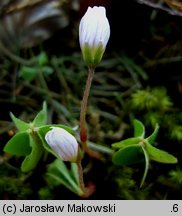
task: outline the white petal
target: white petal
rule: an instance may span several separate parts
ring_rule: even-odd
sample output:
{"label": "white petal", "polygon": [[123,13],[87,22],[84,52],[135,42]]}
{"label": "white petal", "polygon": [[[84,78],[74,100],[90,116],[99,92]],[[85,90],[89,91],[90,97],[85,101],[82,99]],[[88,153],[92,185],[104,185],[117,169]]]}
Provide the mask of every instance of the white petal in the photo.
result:
{"label": "white petal", "polygon": [[48,144],[51,148],[61,159],[65,161],[69,161],[76,160],[78,152],[78,144],[75,138],[69,133],[65,130],[61,128],[55,127],[53,127],[53,129],[46,133],[45,139]]}
{"label": "white petal", "polygon": [[[96,7],[96,6],[92,8],[90,7],[89,6],[85,14],[82,18],[80,22],[79,29],[79,39],[80,45],[85,61],[89,64],[93,62],[93,64],[98,61],[98,63],[101,59],[104,52],[110,36],[110,26],[108,20],[106,16],[106,11],[104,7]],[[95,55],[97,49],[100,49],[101,46],[103,49],[100,55],[100,56]],[[85,47],[89,48],[89,56],[85,51]],[[96,57],[97,59],[94,58]]]}
{"label": "white petal", "polygon": [[104,7],[96,7],[96,6],[92,8],[90,6],[87,10],[87,11],[83,17],[82,17],[79,28],[79,33],[80,45],[82,46],[86,43],[88,43],[92,48],[92,46],[96,46],[101,42],[102,42],[104,47],[105,47],[108,41],[110,34],[110,28],[108,20],[106,16],[106,12]]}

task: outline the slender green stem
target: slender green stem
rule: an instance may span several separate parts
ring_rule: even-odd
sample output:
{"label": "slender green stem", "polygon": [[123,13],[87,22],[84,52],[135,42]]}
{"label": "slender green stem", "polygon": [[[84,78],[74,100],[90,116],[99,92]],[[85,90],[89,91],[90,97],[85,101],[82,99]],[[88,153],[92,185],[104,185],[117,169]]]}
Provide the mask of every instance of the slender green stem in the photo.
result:
{"label": "slender green stem", "polygon": [[97,152],[93,151],[88,147],[87,140],[88,136],[86,122],[86,115],[87,109],[88,99],[90,92],[90,90],[92,82],[94,76],[95,68],[91,67],[89,67],[88,70],[88,77],[87,79],[84,93],[81,105],[80,118],[80,138],[83,149],[83,150],[91,156],[96,158],[100,158],[100,156]]}

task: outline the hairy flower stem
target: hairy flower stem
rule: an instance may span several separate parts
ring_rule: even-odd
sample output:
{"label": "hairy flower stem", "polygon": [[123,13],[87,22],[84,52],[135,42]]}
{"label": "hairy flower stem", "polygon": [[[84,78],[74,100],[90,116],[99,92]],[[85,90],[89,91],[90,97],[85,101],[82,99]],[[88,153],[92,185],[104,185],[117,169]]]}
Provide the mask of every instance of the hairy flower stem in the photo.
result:
{"label": "hairy flower stem", "polygon": [[81,163],[81,159],[80,158],[77,162],[78,172],[79,176],[79,180],[81,191],[82,189],[84,196],[86,192],[86,189],[83,178],[83,171]]}
{"label": "hairy flower stem", "polygon": [[93,67],[89,67],[88,70],[88,77],[86,83],[86,85],[82,101],[81,105],[80,118],[80,138],[83,150],[89,155],[98,159],[100,158],[100,154],[99,153],[92,150],[88,147],[87,140],[88,136],[86,122],[86,117],[87,107],[88,99],[92,82],[94,75],[95,68]]}
{"label": "hairy flower stem", "polygon": [[93,187],[87,187],[89,188],[85,187],[85,186],[83,178],[83,171],[81,162],[81,158],[79,158],[77,162],[77,163],[79,178],[80,187],[83,193],[81,196],[85,198],[89,197],[94,191],[96,189]]}

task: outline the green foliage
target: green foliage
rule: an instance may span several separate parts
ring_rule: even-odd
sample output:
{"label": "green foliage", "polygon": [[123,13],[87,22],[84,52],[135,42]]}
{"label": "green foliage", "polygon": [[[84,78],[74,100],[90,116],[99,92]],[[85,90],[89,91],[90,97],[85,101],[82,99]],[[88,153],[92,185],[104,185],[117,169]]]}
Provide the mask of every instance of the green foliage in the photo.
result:
{"label": "green foliage", "polygon": [[53,68],[49,66],[48,67],[48,62],[49,63],[47,54],[45,52],[41,52],[38,56],[34,57],[33,62],[31,66],[27,65],[22,65],[22,66],[19,71],[19,76],[25,80],[30,82],[31,81],[36,79],[38,77],[36,76],[41,76],[41,73],[44,76],[48,76],[52,74],[53,72]]}
{"label": "green foliage", "polygon": [[152,160],[162,163],[177,163],[177,158],[176,158],[170,154],[162,150],[157,149],[156,147],[152,146],[157,136],[159,128],[157,124],[152,134],[146,138],[144,138],[145,136],[145,128],[142,122],[138,121],[139,120],[134,120],[134,137],[112,144],[112,147],[119,149],[119,150],[114,153],[112,159],[113,163],[116,165],[128,165],[140,162],[143,158],[142,157],[142,152],[145,160],[145,167],[143,176],[141,182],[141,186],[142,186],[146,177],[149,167],[149,161]]}
{"label": "green foliage", "polygon": [[171,131],[171,137],[174,139],[176,139],[180,141],[181,139],[182,141],[182,125],[172,125],[171,129],[170,127]]}
{"label": "green foliage", "polygon": [[159,87],[161,88],[156,88],[148,90],[139,90],[135,93],[132,94],[132,106],[140,110],[159,110],[157,111],[164,110],[168,110],[173,105],[170,98],[168,96],[165,88]]}
{"label": "green foliage", "polygon": [[[143,200],[152,199],[151,186],[151,184],[146,186],[147,187],[139,188],[138,187],[134,177],[134,173],[135,173],[135,175],[137,171],[130,167],[128,167],[124,166],[126,167],[121,167],[121,169],[114,169],[113,167],[111,171],[110,171],[113,178],[111,184],[111,185],[115,185],[115,189],[114,193],[116,193],[118,198],[118,199],[125,200]],[[140,173],[138,173],[136,174],[140,175]]]}
{"label": "green foliage", "polygon": [[159,129],[159,125],[157,123],[155,127],[155,128],[152,134],[151,135],[147,137],[147,142],[152,145],[155,141],[155,140],[157,137]]}
{"label": "green foliage", "polygon": [[[57,156],[46,143],[44,138],[46,133],[50,130],[53,125],[46,125],[47,121],[47,106],[45,102],[44,101],[42,110],[38,113],[32,122],[28,124],[17,118],[11,113],[11,115],[12,119],[16,126],[19,131],[9,140],[4,148],[5,152],[10,154],[20,156],[24,156],[25,158],[22,163],[21,168],[22,172],[28,172],[36,168],[37,165],[45,151],[46,150],[51,153],[55,156],[57,157]],[[73,134],[74,130],[66,126],[62,125],[57,125],[55,126],[63,128]]]}
{"label": "green foliage", "polygon": [[163,87],[155,87],[157,88],[142,90],[138,90],[134,93],[132,94],[131,99],[131,106],[135,113],[136,116],[138,112],[140,113],[142,112],[143,117],[143,121],[145,121],[147,125],[151,125],[155,126],[158,122],[164,128],[166,128],[168,132],[167,134],[169,134],[169,138],[180,140],[182,139],[182,115],[181,110],[176,109],[171,99],[168,95],[166,89]]}
{"label": "green foliage", "polygon": [[160,150],[149,144],[150,145],[146,145],[145,147],[149,157],[151,158],[149,159],[162,163],[177,163],[177,161],[176,157],[175,157],[168,153],[164,151]]}
{"label": "green foliage", "polygon": [[[100,197],[100,193],[108,189],[103,198],[140,200],[153,199],[181,199],[182,195],[181,174],[181,163],[177,165],[160,164],[150,161],[150,171],[147,177],[148,182],[144,187],[139,189],[136,183],[141,179],[143,167],[147,170],[146,157],[146,151],[140,148],[140,154],[142,163],[129,166],[116,166],[107,159],[114,152],[122,151],[123,147],[129,147],[140,142],[140,136],[147,140],[152,147],[161,148],[181,158],[182,123],[181,100],[182,85],[181,64],[182,60],[181,51],[181,37],[179,25],[181,17],[171,16],[164,12],[151,10],[150,7],[138,7],[136,2],[136,14],[141,13],[142,19],[132,19],[134,26],[138,26],[138,31],[132,28],[124,33],[125,43],[123,44],[122,40],[111,42],[110,51],[105,53],[105,57],[96,71],[91,90],[90,101],[87,115],[90,147],[104,155],[101,161],[89,159],[84,160],[86,179],[96,185],[96,190],[94,198]],[[60,51],[54,38],[42,45],[38,54],[39,46],[32,49],[22,49],[19,53],[7,46],[7,54],[1,51],[0,78],[0,101],[1,113],[0,122],[1,150],[8,139],[11,144],[6,144],[7,152],[0,154],[0,190],[2,199],[27,199],[36,198],[45,199],[64,198],[65,194],[62,189],[58,183],[58,194],[50,188],[57,190],[53,185],[55,181],[43,182],[42,177],[45,173],[46,167],[52,158],[51,150],[44,140],[45,133],[50,130],[51,124],[37,127],[35,129],[45,151],[34,172],[23,173],[24,179],[13,171],[21,172],[15,167],[20,167],[23,159],[31,153],[32,148],[29,142],[29,134],[34,127],[32,123],[36,110],[41,110],[41,101],[46,100],[50,108],[47,116],[49,122],[61,123],[60,127],[67,125],[78,125],[80,103],[87,74],[85,65],[81,57],[80,48],[75,52],[75,45],[78,46],[77,41],[71,36],[65,38],[65,31],[60,31],[59,43]],[[161,127],[159,137],[154,129],[155,136],[143,136],[144,129],[135,127],[134,137],[130,137],[131,127],[129,119],[139,118],[145,126],[146,133],[158,123]],[[19,131],[9,140],[14,131],[8,115],[10,109],[17,117],[10,116]],[[112,1],[116,7],[121,4],[123,8],[131,4],[126,1]],[[6,158],[7,168],[3,168],[1,156]],[[128,37],[127,33],[131,34],[134,30],[136,37]],[[156,149],[150,153],[151,157],[155,158]],[[120,38],[116,30],[112,38]],[[71,133],[76,132],[70,128],[66,129]],[[22,121],[17,118],[27,119],[27,123]],[[115,143],[111,151],[110,143]],[[98,176],[101,172],[101,184]],[[65,42],[72,45],[65,47]],[[21,130],[20,138],[16,141]],[[108,171],[102,174],[103,169]],[[66,29],[66,33],[69,31],[70,27]],[[98,145],[103,142],[104,146]],[[127,162],[130,158],[121,163]],[[157,155],[157,159],[162,160]],[[108,161],[107,166],[104,161]],[[74,50],[71,49],[74,44]]]}
{"label": "green foliage", "polygon": [[47,64],[48,64],[49,61],[48,58],[47,54],[45,52],[41,52],[36,58],[37,58],[37,61],[39,66],[43,66]]}
{"label": "green foliage", "polygon": [[54,195],[51,190],[47,187],[43,187],[41,188],[40,189],[38,192],[39,198],[41,200],[50,200],[54,199]]}
{"label": "green foliage", "polygon": [[25,80],[31,81],[36,78],[36,77],[38,74],[37,68],[26,66],[22,66],[21,70],[20,68],[20,73],[19,71],[20,77],[21,77]]}
{"label": "green foliage", "polygon": [[130,145],[132,144],[128,145],[130,146],[124,147],[120,149],[116,152],[114,153],[113,158],[113,160],[112,158],[114,164],[117,165],[129,165],[140,162],[143,158],[142,159],[143,154],[142,156],[142,150],[140,146],[141,145],[135,144]]}
{"label": "green foliage", "polygon": [[41,111],[37,114],[32,123],[33,127],[39,127],[45,125],[47,122],[47,105],[44,101],[43,106],[43,107]]}
{"label": "green foliage", "polygon": [[141,121],[135,120],[134,121],[134,137],[141,139],[139,138],[144,138],[145,134],[145,128],[143,124],[144,123],[139,122]]}
{"label": "green foliage", "polygon": [[25,158],[23,162],[22,161],[21,170],[24,172],[28,172],[35,168],[41,157],[44,151],[40,138],[38,136],[36,131],[39,126],[41,126],[46,123],[47,119],[47,110],[45,102],[43,105],[43,109],[39,112],[33,121],[33,122],[28,124],[17,118],[12,114],[11,115],[12,119],[16,126],[19,131],[17,134],[10,139],[4,148],[5,152],[10,154],[22,156],[25,156]]}
{"label": "green foliage", "polygon": [[127,55],[123,54],[122,53],[120,60],[121,62],[130,74],[133,79],[137,84],[138,88],[139,87],[141,86],[140,79],[147,80],[148,80],[148,76],[147,74],[140,65],[136,64],[133,60],[134,59],[129,58]]}
{"label": "green foliage", "polygon": [[[127,99],[129,94],[137,94],[132,92],[136,89],[135,85],[124,71],[129,68],[132,78],[141,84],[139,80],[144,75],[138,71],[136,71],[135,62],[129,58],[122,57],[122,64],[118,65],[117,59],[111,59],[101,64],[104,70],[112,72],[114,67],[119,72],[114,74],[102,72],[95,74],[91,100],[95,107],[89,107],[88,112],[88,125],[91,139],[95,142],[89,142],[90,147],[106,155],[116,154],[115,159],[119,165],[128,165],[133,163],[134,168],[128,176],[121,175],[111,177],[117,182],[119,189],[116,196],[121,198],[130,199],[134,198],[139,199],[146,198],[149,192],[149,197],[152,197],[149,186],[138,190],[135,181],[136,177],[136,172],[141,178],[141,173],[137,163],[144,162],[144,169],[141,186],[144,182],[148,171],[148,167],[146,149],[138,146],[142,137],[149,143],[153,145],[158,132],[157,122],[161,124],[162,130],[170,127],[169,134],[180,137],[180,126],[177,131],[177,125],[179,127],[181,123],[179,114],[178,121],[171,114],[174,110],[174,105],[170,105],[170,103],[162,102],[163,107],[159,107],[160,105],[155,102],[155,105],[151,106],[144,105],[142,109],[138,106],[134,106],[134,104],[130,103],[132,110],[128,108]],[[54,113],[54,119],[59,122],[78,124],[76,117],[78,120],[79,107],[80,103],[79,99],[83,91],[83,81],[85,77],[85,69],[82,64],[79,65],[74,62],[79,62],[79,56],[58,58],[54,56],[50,61],[52,67],[56,72],[55,77],[59,79],[54,80],[54,77],[47,77],[43,74],[47,80],[45,80],[49,85],[48,90],[39,79],[40,77],[36,75],[29,83],[31,92],[30,98],[37,97],[40,101],[45,97],[51,107],[48,117],[45,104],[35,119],[29,123],[24,122],[11,114],[12,119],[19,131],[14,137],[21,131],[27,135],[34,129],[41,142],[41,148],[56,156],[44,140],[45,133],[49,131],[52,126],[61,127],[74,134],[75,130],[62,124],[58,124],[54,125],[45,123],[47,117],[52,118],[51,114]],[[62,179],[62,175],[56,170],[56,179],[46,175],[46,185],[40,185],[40,189],[37,193],[41,199],[48,199],[54,197],[50,187],[56,188],[57,186],[64,185],[70,190],[71,185],[66,186]],[[134,121],[134,137],[129,138],[118,142],[129,127],[124,119],[128,113],[134,116],[140,116],[147,126],[151,125],[156,126],[153,133],[145,138],[145,126],[139,121]],[[28,156],[33,160],[33,158],[30,153],[33,148],[29,145],[24,145],[25,141],[19,143],[22,152],[25,146],[30,150],[24,150],[23,157]],[[30,108],[27,105],[28,111],[24,112],[28,119],[33,117],[29,113],[39,106],[36,101],[31,101]],[[150,93],[160,100],[162,96],[157,96],[157,91],[153,91],[149,88],[146,90],[138,90],[141,91],[146,91]],[[47,164],[47,155],[43,153],[43,155],[39,154],[37,158],[44,156],[45,167]],[[55,90],[55,85],[51,86],[52,79],[61,87]],[[107,144],[114,140],[116,141],[113,145],[113,151]],[[30,166],[33,169],[29,169],[29,164],[27,170],[33,170],[38,164],[35,159],[35,164]],[[121,81],[119,78],[123,74],[128,78]],[[25,100],[20,93],[21,97],[17,96],[17,101]],[[107,168],[119,169],[111,164]],[[121,95],[120,82],[124,84]],[[66,175],[70,175],[70,169],[67,168]],[[78,194],[73,186],[71,192]],[[97,144],[100,142],[106,144],[106,147]],[[156,171],[150,165],[151,173]],[[46,171],[44,166],[42,170],[41,175]],[[98,119],[95,124],[95,115],[97,115]],[[129,169],[129,167],[123,166],[124,170]],[[37,85],[33,85],[36,78]],[[165,90],[167,98],[171,101]],[[91,161],[89,166],[94,166]],[[144,103],[148,103],[146,97]],[[13,149],[11,154],[15,155]],[[161,160],[158,155],[156,159]],[[20,103],[25,104],[26,100]],[[75,69],[79,67],[79,72]],[[66,67],[70,65],[71,69]],[[138,76],[135,77],[135,71]],[[35,66],[36,73],[38,71]],[[133,177],[131,173],[135,173]],[[67,96],[65,98],[65,91]],[[138,145],[132,149],[133,146]],[[121,124],[121,118],[123,121]]]}
{"label": "green foliage", "polygon": [[178,168],[179,169],[170,171],[169,175],[170,175],[172,181],[173,181],[178,184],[182,186],[182,170]]}
{"label": "green foliage", "polygon": [[[21,181],[15,177],[11,176],[6,176],[2,175],[1,177],[0,175],[0,191],[1,198],[2,200],[4,194],[4,199],[26,199],[32,195],[32,191],[29,185],[26,185]],[[5,196],[8,195],[8,197]]]}
{"label": "green foliage", "polygon": [[11,118],[15,125],[18,130],[22,132],[27,131],[29,128],[29,124],[17,118],[12,114],[14,113],[10,113]]}
{"label": "green foliage", "polygon": [[32,188],[31,190],[30,184],[26,181],[26,177],[24,174],[20,173],[19,169],[17,169],[6,162],[6,160],[3,161],[2,157],[1,159],[0,180],[0,195],[1,199],[11,200],[12,199],[27,199],[31,197],[33,193]]}
{"label": "green foliage", "polygon": [[83,191],[81,190],[79,182],[79,178],[77,170],[77,166],[75,163],[71,163],[71,166],[70,171],[67,167],[64,162],[59,159],[56,159],[53,163],[49,164],[48,169],[46,175],[46,179],[49,183],[50,185],[54,186],[63,185],[73,192],[80,196],[83,195]]}
{"label": "green foliage", "polygon": [[180,201],[182,194],[182,171],[180,167],[178,166],[177,168],[170,171],[165,175],[159,175],[158,180],[157,178],[158,183],[164,187],[166,187],[168,190],[166,194],[166,195],[165,199],[169,199],[169,196],[171,196],[171,194],[173,194],[171,198],[170,199],[179,199]]}
{"label": "green foliage", "polygon": [[[57,157],[57,156],[46,143],[44,138],[46,133],[55,125],[46,125],[47,121],[47,106],[44,101],[42,110],[38,113],[32,122],[28,124],[17,118],[12,114],[11,115],[12,119],[16,126],[19,131],[10,139],[4,148],[4,152],[14,155],[23,156],[25,157],[21,165],[22,172],[29,172],[36,168],[42,156],[46,150],[52,154]],[[78,175],[77,166],[76,164],[71,164],[71,169],[69,170],[64,163],[64,162],[58,159],[48,166],[48,170],[46,176],[54,181],[54,184],[62,184],[70,190],[78,195],[82,195],[83,193],[81,189]],[[50,197],[49,191],[43,188],[39,192],[39,196],[43,198]],[[61,127],[73,134],[74,130],[66,126],[62,125],[56,125],[56,127]]]}
{"label": "green foliage", "polygon": [[25,145],[29,145],[31,148],[31,150],[30,154],[27,155],[22,163],[21,168],[22,171],[24,172],[28,172],[36,168],[36,167],[44,152],[44,150],[42,144],[39,139],[37,135],[38,134],[33,133],[31,134],[29,134],[29,142]]}
{"label": "green foliage", "polygon": [[128,138],[119,142],[112,144],[112,147],[117,149],[117,148],[121,149],[119,148],[124,148],[130,146],[130,145],[134,145],[140,142],[141,140],[141,138],[139,137],[131,137],[133,138]]}
{"label": "green foliage", "polygon": [[19,156],[26,156],[31,153],[31,148],[29,144],[29,136],[27,132],[20,132],[16,134],[9,140],[4,148],[4,151],[7,153]]}

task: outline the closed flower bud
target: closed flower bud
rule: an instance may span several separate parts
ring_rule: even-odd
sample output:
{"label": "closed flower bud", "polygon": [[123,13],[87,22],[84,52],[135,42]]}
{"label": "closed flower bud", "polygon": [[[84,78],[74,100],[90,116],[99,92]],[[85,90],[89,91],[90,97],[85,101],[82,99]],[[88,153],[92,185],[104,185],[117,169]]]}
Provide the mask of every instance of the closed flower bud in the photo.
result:
{"label": "closed flower bud", "polygon": [[84,60],[88,66],[95,66],[100,63],[108,41],[110,36],[110,26],[108,20],[106,16],[106,12],[104,7],[96,7],[96,6],[92,8],[90,7],[89,6],[85,14],[82,18],[80,22],[79,29],[79,39],[83,57]]}
{"label": "closed flower bud", "polygon": [[53,127],[53,129],[46,133],[45,138],[45,139],[47,143],[56,154],[64,161],[76,162],[78,153],[78,144],[74,136],[73,136],[68,132],[65,130],[61,128],[55,127]]}

